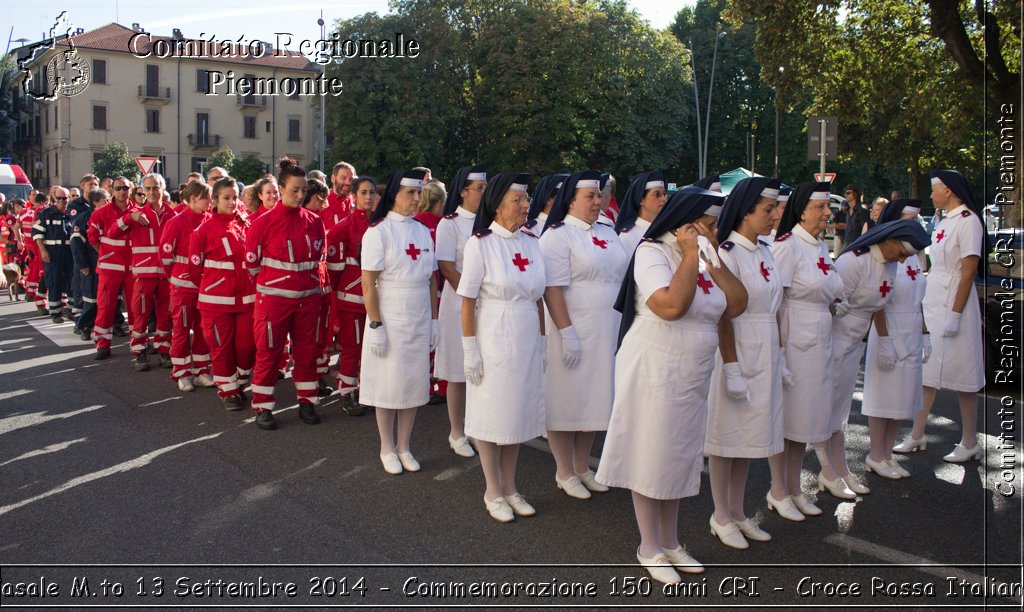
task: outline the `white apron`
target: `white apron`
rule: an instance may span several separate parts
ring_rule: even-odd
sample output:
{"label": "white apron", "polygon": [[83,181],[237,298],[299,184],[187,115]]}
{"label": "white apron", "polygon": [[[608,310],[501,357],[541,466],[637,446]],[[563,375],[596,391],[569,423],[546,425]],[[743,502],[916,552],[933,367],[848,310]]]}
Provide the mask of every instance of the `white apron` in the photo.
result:
{"label": "white apron", "polygon": [[[462,299],[448,282],[445,282],[442,290],[438,315],[440,338],[435,351],[434,364],[434,377],[450,382],[461,383],[465,382],[461,336],[461,313]],[[447,216],[440,221],[436,232],[437,260],[454,262],[458,271],[462,273],[465,244],[471,236],[476,215],[459,206],[454,214]]]}
{"label": "white apron", "polygon": [[[983,333],[979,300],[973,283],[962,315],[959,331],[954,337],[943,338],[945,319],[951,311],[960,275],[962,257],[981,254],[983,231],[976,215],[963,205],[948,213],[933,232],[930,253],[932,262],[923,303],[925,322],[931,334],[933,352],[929,361],[923,365],[923,385],[962,392],[977,392],[985,386]],[[978,265],[983,267],[987,263],[982,259]]]}
{"label": "white apron", "polygon": [[544,259],[547,286],[561,286],[570,319],[581,345],[580,359],[573,369],[567,369],[562,362],[562,340],[550,315],[546,315],[545,328],[548,332],[548,365],[544,382],[547,431],[603,431],[607,429],[614,398],[614,365],[620,314],[613,309],[629,259],[613,229],[598,223],[589,225],[569,214],[563,223],[549,229],[539,241]]}
{"label": "white apron", "polygon": [[[654,499],[676,499],[698,495],[703,464],[707,398],[718,340],[717,323],[726,306],[725,294],[714,283],[705,295],[698,287],[691,306],[682,318],[672,321],[662,319],[649,310],[645,302],[658,288],[667,287],[682,256],[673,245],[656,242],[644,242],[637,248],[634,275],[636,284],[636,317],[617,353],[615,376],[615,400],[596,479],[603,484],[629,489]],[[698,268],[708,280],[710,276],[702,260]]]}
{"label": "white apron", "polygon": [[926,281],[917,255],[913,255],[898,265],[894,292],[891,300],[884,308],[887,330],[896,350],[896,363],[893,371],[883,372],[877,366],[878,338],[875,326],[871,326],[866,352],[864,390],[861,412],[866,416],[896,419],[911,419],[923,407],[921,350],[922,342],[922,321],[921,304],[925,291]]}

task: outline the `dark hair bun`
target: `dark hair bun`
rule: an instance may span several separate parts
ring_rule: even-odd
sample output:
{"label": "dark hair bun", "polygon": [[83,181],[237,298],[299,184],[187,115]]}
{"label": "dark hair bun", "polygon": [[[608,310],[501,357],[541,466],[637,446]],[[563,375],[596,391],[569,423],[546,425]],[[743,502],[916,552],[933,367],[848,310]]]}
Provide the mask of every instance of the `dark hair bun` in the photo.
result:
{"label": "dark hair bun", "polygon": [[292,159],[288,157],[282,157],[278,162],[279,169],[283,173],[287,172],[293,168],[298,167],[298,164]]}

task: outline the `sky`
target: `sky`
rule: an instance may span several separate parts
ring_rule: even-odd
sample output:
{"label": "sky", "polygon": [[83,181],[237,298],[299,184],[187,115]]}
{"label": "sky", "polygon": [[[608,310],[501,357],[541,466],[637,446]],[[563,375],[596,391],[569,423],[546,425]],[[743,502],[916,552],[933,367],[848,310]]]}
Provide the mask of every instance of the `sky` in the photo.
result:
{"label": "sky", "polygon": [[[147,32],[158,35],[170,35],[173,28],[180,28],[186,37],[213,36],[220,40],[233,39],[243,35],[246,40],[274,41],[276,32],[288,32],[298,40],[307,38],[318,39],[320,31],[317,23],[321,10],[327,23],[369,12],[388,13],[388,0],[368,0],[308,2],[268,2],[264,0],[220,0],[216,2],[193,0],[178,0],[170,3],[134,2],[123,0],[81,0],[76,2],[43,0],[1,0],[0,5],[0,34],[5,40],[0,41],[7,48],[18,47],[20,37],[34,42],[43,38],[52,26],[57,15],[66,9],[73,27],[90,30],[114,21],[129,27],[137,21]],[[696,0],[629,0],[628,4],[655,28],[664,28],[672,22],[677,11],[684,5],[693,4]]]}

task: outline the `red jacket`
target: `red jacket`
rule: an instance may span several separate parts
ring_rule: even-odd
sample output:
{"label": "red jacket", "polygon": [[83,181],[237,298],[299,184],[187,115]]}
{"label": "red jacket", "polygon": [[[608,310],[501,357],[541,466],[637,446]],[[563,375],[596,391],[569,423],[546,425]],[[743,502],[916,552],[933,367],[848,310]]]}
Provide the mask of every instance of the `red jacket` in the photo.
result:
{"label": "red jacket", "polygon": [[256,219],[247,232],[245,254],[247,268],[255,277],[259,294],[295,299],[322,295],[319,273],[319,264],[323,251],[325,234],[322,221],[319,216],[301,207],[289,208],[279,201],[275,208]]}
{"label": "red jacket", "polygon": [[160,259],[158,243],[164,225],[174,217],[174,211],[168,206],[162,205],[159,213],[147,204],[138,209],[148,221],[148,225],[144,225],[131,219],[132,211],[125,212],[117,221],[108,228],[108,235],[115,239],[127,238],[131,253],[131,271],[133,276],[140,278],[167,278]]}
{"label": "red jacket", "polygon": [[335,304],[342,310],[365,313],[364,299],[362,290],[360,261],[361,241],[369,226],[369,213],[355,209],[352,213],[328,232],[326,240],[327,248],[327,267],[336,300]]}
{"label": "red jacket", "polygon": [[127,269],[131,262],[131,252],[125,237],[114,238],[109,235],[110,230],[123,214],[132,212],[137,209],[136,205],[129,200],[125,209],[121,209],[113,202],[94,211],[89,220],[87,234],[88,240],[98,251],[97,273],[127,273]]}
{"label": "red jacket", "polygon": [[161,261],[171,284],[176,290],[197,293],[198,287],[190,274],[189,265],[189,244],[191,236],[199,225],[211,216],[208,212],[196,213],[187,207],[167,222],[163,229],[160,239],[160,247]]}
{"label": "red jacket", "polygon": [[349,216],[355,210],[352,201],[351,193],[344,198],[339,197],[332,189],[328,194],[327,205],[321,210],[320,214],[325,226],[325,232],[329,232],[332,228]]}
{"label": "red jacket", "polygon": [[38,246],[31,238],[32,230],[36,220],[37,212],[35,209],[27,207],[25,209],[19,218],[21,225],[21,234],[23,238],[23,248],[28,251],[38,254]]}
{"label": "red jacket", "polygon": [[200,310],[237,312],[253,308],[256,295],[255,283],[244,265],[245,238],[246,228],[237,216],[214,213],[203,222],[192,235],[188,250],[188,277],[199,286],[198,306]]}

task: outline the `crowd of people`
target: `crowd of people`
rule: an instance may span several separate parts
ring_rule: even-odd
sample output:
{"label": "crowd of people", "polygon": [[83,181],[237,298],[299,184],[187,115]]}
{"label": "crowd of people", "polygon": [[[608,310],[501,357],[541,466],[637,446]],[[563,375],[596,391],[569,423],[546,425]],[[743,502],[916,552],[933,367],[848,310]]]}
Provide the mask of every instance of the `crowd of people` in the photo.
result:
{"label": "crowd of people", "polygon": [[[317,425],[319,398],[340,392],[343,410],[354,417],[373,411],[379,428],[381,465],[389,475],[421,470],[411,446],[417,408],[442,397],[448,406],[450,448],[458,457],[481,457],[485,510],[499,523],[537,513],[515,484],[519,445],[544,434],[552,448],[554,486],[579,501],[616,487],[631,490],[640,537],[637,558],[656,580],[671,584],[704,569],[678,541],[679,502],[698,493],[706,456],[714,506],[709,532],[730,548],[745,549],[772,536],[746,514],[750,460],[767,458],[771,476],[766,506],[784,519],[800,522],[823,513],[800,484],[808,444],[818,460],[818,490],[848,500],[871,490],[848,466],[845,430],[864,353],[863,414],[868,417],[870,441],[865,470],[890,480],[911,476],[892,454],[924,449],[927,418],[938,388],[958,392],[963,436],[945,461],[979,459],[975,393],[984,386],[980,310],[972,281],[987,245],[979,209],[962,175],[949,169],[933,172],[931,200],[945,215],[930,237],[917,220],[921,201],[895,197],[867,216],[856,210],[845,218],[847,243],[831,253],[823,233],[833,221],[828,183],[806,182],[788,190],[775,178],[748,177],[724,196],[715,176],[668,194],[662,172],[642,172],[632,179],[622,203],[613,203],[614,184],[607,174],[591,170],[542,177],[530,195],[528,174],[465,167],[446,186],[421,167],[395,173],[379,184],[340,161],[329,178],[285,158],[271,174],[244,189],[220,167],[192,177],[169,197],[163,176],[148,173],[137,186],[126,178],[82,177],[78,198],[62,187],[7,203],[4,218],[6,248],[28,297],[57,324],[72,316],[76,332],[96,346],[95,359],[110,358],[112,336],[128,336],[134,370],[147,371],[153,354],[181,392],[213,386],[227,411],[251,407],[258,428],[273,430],[276,384],[291,373],[302,422]],[[589,467],[596,433],[607,432],[598,469]],[[931,268],[926,281],[922,251],[930,245]],[[899,428],[913,419],[912,431],[897,444]]]}

